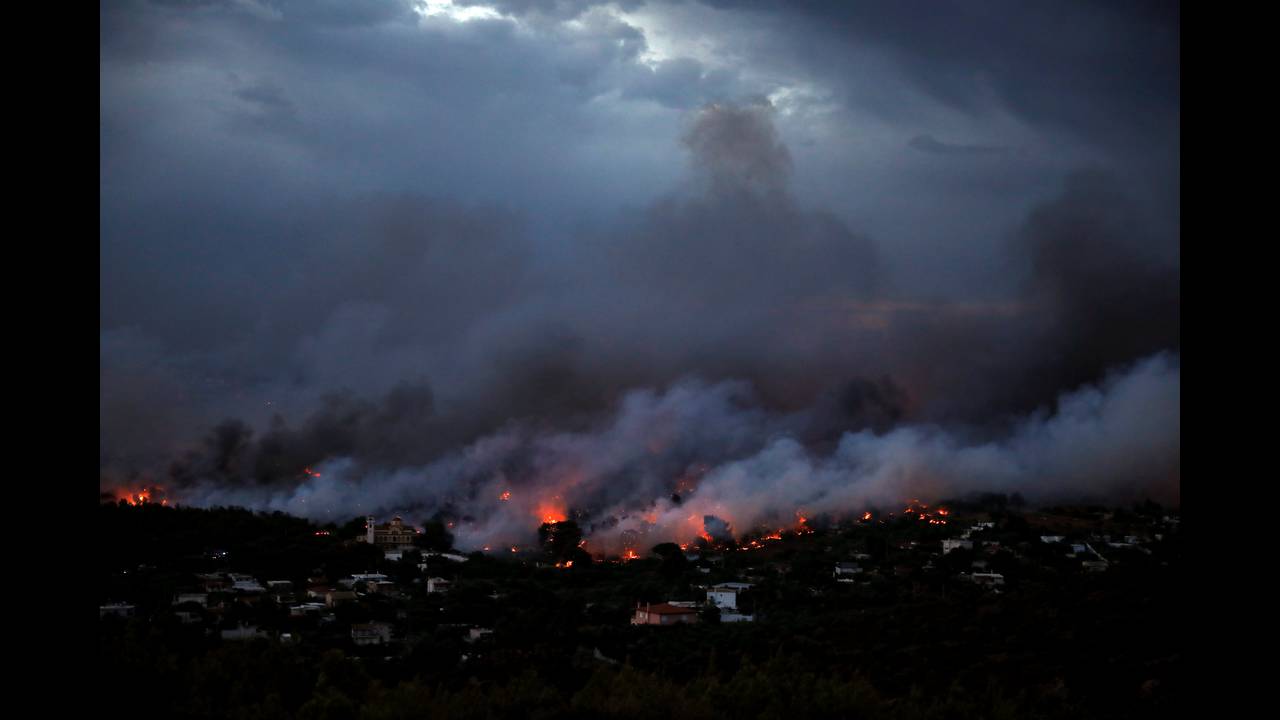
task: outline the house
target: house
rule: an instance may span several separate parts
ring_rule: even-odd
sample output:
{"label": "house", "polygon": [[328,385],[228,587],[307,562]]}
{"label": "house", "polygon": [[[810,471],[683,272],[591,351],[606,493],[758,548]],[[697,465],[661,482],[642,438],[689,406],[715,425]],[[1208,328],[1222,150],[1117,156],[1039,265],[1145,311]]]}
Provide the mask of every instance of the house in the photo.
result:
{"label": "house", "polygon": [[973,550],[973,541],[965,539],[944,539],[942,542],[942,550],[944,555],[956,549]]}
{"label": "house", "polygon": [[254,576],[235,573],[229,573],[228,575],[231,581],[231,590],[237,593],[261,593],[266,591],[266,588],[261,585]]}
{"label": "house", "polygon": [[718,584],[709,589],[706,596],[707,602],[713,604],[722,609],[737,609],[737,599],[740,592],[750,589],[752,585],[748,583],[729,582]]}
{"label": "house", "polygon": [[991,586],[999,586],[1004,584],[1004,576],[999,573],[983,573],[975,572],[970,575],[970,580],[976,584]]}
{"label": "house", "polygon": [[180,593],[175,596],[172,605],[180,605],[188,603],[194,603],[204,607],[208,607],[208,593]]}
{"label": "house", "polygon": [[1065,540],[1065,536],[1057,535],[1046,535],[1044,536],[1040,536],[1040,542],[1047,544],[1051,544],[1063,542]]}
{"label": "house", "polygon": [[734,612],[722,612],[720,616],[720,621],[723,623],[740,622],[754,622],[754,615],[747,615]]}
{"label": "house", "polygon": [[340,585],[347,588],[351,588],[360,583],[373,584],[379,582],[389,580],[388,576],[380,573],[362,573],[360,574],[354,574],[348,577],[339,580]]}
{"label": "house", "polygon": [[427,585],[427,593],[443,593],[448,592],[452,584],[451,581],[438,577],[428,578]]}
{"label": "house", "polygon": [[325,595],[325,605],[331,608],[343,604],[354,602],[358,599],[356,593],[349,591],[331,591]]}
{"label": "house", "polygon": [[481,628],[470,628],[466,640],[468,643],[473,643],[493,633],[493,629]]}
{"label": "house", "polygon": [[360,624],[353,624],[351,628],[351,637],[354,643],[359,646],[386,644],[390,642],[392,633],[392,626],[386,623],[375,622]]}
{"label": "house", "polygon": [[199,574],[196,576],[202,588],[207,592],[215,592],[231,589],[232,581],[220,573],[209,573],[207,574]]}
{"label": "house", "polygon": [[367,584],[367,588],[370,593],[375,593],[390,596],[394,596],[399,594],[396,584],[388,580],[384,580]]}
{"label": "house", "polygon": [[665,626],[686,623],[697,623],[699,614],[695,608],[677,606],[671,603],[653,604],[637,605],[631,624],[636,625],[661,625]]}
{"label": "house", "polygon": [[326,585],[316,585],[308,587],[306,594],[307,599],[322,600],[335,589]]}
{"label": "house", "polygon": [[857,563],[851,562],[840,562],[835,565],[833,576],[838,582],[843,582],[850,583],[855,582],[854,576],[860,574],[864,571]]}
{"label": "house", "polygon": [[293,617],[299,617],[318,616],[323,613],[327,606],[323,603],[312,602],[310,603],[304,603],[290,607],[290,615]]}
{"label": "house", "polygon": [[1103,560],[1086,560],[1081,563],[1083,569],[1088,572],[1102,572],[1106,570],[1108,566],[1107,562]]}

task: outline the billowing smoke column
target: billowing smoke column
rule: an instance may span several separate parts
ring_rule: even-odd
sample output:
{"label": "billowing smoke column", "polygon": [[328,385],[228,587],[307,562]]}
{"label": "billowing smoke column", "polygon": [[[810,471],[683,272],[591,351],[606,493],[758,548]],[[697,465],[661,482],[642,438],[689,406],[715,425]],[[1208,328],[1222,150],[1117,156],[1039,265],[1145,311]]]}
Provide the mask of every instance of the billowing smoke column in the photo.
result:
{"label": "billowing smoke column", "polygon": [[1060,396],[1055,410],[1029,414],[1002,437],[974,443],[935,425],[902,425],[882,434],[869,430],[845,434],[831,453],[817,455],[790,434],[805,421],[803,414],[770,415],[752,404],[749,390],[740,384],[685,381],[663,392],[640,390],[627,394],[610,421],[585,432],[548,432],[513,426],[425,466],[382,473],[361,471],[351,459],[330,460],[313,476],[287,490],[209,485],[191,488],[183,500],[201,505],[240,504],[324,519],[344,519],[355,514],[446,513],[454,519],[459,546],[468,549],[531,542],[539,523],[577,517],[593,550],[619,552],[624,531],[651,544],[664,541],[691,542],[702,536],[720,541],[751,530],[793,526],[797,510],[852,518],[872,506],[895,505],[910,497],[945,497],[977,491],[1018,492],[1034,502],[1062,497],[1147,496],[1177,502],[1180,483],[1179,356],[1161,353],[1109,376],[1104,382]]}
{"label": "billowing smoke column", "polygon": [[[773,126],[767,101],[743,106],[712,105],[695,114],[684,140],[693,162],[694,183],[574,246],[573,263],[528,263],[539,250],[487,214],[411,199],[348,205],[335,216],[316,213],[342,231],[291,261],[299,281],[249,309],[265,333],[210,363],[241,362],[238,377],[268,377],[260,386],[246,381],[245,403],[194,447],[186,436],[172,442],[180,451],[146,467],[132,458],[179,424],[172,411],[187,385],[158,350],[116,333],[103,342],[103,488],[165,487],[170,503],[240,505],[327,520],[398,513],[415,522],[438,513],[450,519],[460,548],[528,544],[540,523],[576,519],[594,551],[794,527],[799,513],[848,517],[874,507],[981,491],[1016,491],[1029,499],[1148,496],[1176,503],[1180,490],[1178,235],[1147,221],[1119,182],[1102,174],[1073,174],[1058,197],[1032,211],[1012,239],[1023,288],[997,301],[902,299],[874,244],[829,213],[805,207],[789,190],[790,157]],[[307,398],[293,412],[300,426],[260,416],[275,391]]]}

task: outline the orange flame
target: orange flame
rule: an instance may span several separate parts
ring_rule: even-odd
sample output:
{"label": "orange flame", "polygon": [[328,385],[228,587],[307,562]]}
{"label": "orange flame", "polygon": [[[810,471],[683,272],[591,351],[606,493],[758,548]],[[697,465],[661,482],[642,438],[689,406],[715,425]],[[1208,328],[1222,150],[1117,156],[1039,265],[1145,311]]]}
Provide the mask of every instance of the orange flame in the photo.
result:
{"label": "orange flame", "polygon": [[544,523],[557,523],[565,521],[567,517],[562,506],[554,501],[559,498],[555,498],[550,500],[545,500],[539,503],[535,511],[538,518]]}
{"label": "orange flame", "polygon": [[[117,498],[124,501],[133,506],[157,502],[154,495],[157,492],[163,493],[163,488],[157,487],[144,487],[135,492],[131,492],[127,491],[117,495]],[[167,499],[162,498],[158,501],[160,505],[167,505]]]}

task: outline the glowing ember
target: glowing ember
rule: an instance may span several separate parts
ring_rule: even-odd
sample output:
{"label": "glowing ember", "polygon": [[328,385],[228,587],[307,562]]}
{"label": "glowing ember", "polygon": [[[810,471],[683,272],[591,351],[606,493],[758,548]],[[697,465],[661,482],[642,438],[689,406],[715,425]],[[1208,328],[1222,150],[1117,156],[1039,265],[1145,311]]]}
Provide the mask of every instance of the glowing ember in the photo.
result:
{"label": "glowing ember", "polygon": [[942,518],[948,515],[950,511],[945,508],[939,508],[932,513],[928,512],[929,506],[921,503],[917,500],[909,500],[909,505],[903,512],[904,516],[913,514],[917,516],[917,520],[933,525],[944,525],[948,522]]}
{"label": "glowing ember", "polygon": [[307,476],[317,478],[321,477],[321,474],[313,470],[309,467],[305,467],[303,471]]}
{"label": "glowing ember", "polygon": [[500,494],[499,499],[501,501],[506,501],[510,500],[511,496],[511,491],[505,491]]}

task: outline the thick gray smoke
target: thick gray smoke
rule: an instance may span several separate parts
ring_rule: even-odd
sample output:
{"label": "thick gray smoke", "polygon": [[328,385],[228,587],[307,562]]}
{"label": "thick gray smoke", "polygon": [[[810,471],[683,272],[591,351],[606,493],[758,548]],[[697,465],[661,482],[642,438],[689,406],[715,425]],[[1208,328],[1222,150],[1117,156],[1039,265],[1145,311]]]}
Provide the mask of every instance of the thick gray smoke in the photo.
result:
{"label": "thick gray smoke", "polygon": [[219,483],[195,486],[185,498],[197,504],[241,504],[322,519],[344,519],[355,512],[383,515],[396,512],[422,518],[443,510],[453,519],[461,548],[529,543],[539,522],[575,516],[584,525],[593,548],[619,548],[621,531],[634,531],[651,541],[691,541],[704,531],[716,538],[761,528],[790,526],[798,513],[849,516],[871,507],[893,506],[911,497],[943,498],[981,491],[1018,492],[1033,502],[1086,497],[1150,497],[1177,503],[1180,485],[1180,377],[1178,355],[1158,354],[1107,376],[1099,385],[1083,387],[1059,397],[1054,410],[1024,416],[1004,437],[976,443],[935,425],[904,424],[882,434],[869,430],[843,434],[832,453],[811,452],[791,433],[804,419],[764,412],[742,384],[684,381],[663,392],[640,390],[627,394],[609,420],[584,432],[552,432],[527,426],[511,427],[422,466],[372,472],[348,456],[317,465],[318,474],[293,487],[234,488]]}
{"label": "thick gray smoke", "polygon": [[[405,196],[300,206],[291,225],[266,230],[309,239],[272,282],[251,282],[201,325],[174,349],[118,332],[103,342],[103,486],[161,483],[179,503],[238,504],[326,519],[403,512],[416,521],[438,511],[454,519],[461,547],[528,543],[539,521],[575,516],[602,546],[627,529],[657,540],[688,540],[713,516],[739,532],[792,520],[796,512],[846,514],[872,505],[983,490],[1015,490],[1028,498],[1151,495],[1176,502],[1179,483],[1179,298],[1177,236],[1153,225],[1119,180],[1102,172],[1073,175],[1057,198],[1032,212],[1012,239],[1005,261],[1022,289],[1003,300],[902,299],[873,239],[792,196],[790,155],[774,129],[770,103],[712,104],[693,114],[683,140],[693,163],[689,186],[602,228],[585,229],[560,256],[510,214]],[[123,292],[104,307],[104,317],[135,312],[142,300]],[[204,357],[211,367],[156,359]],[[232,377],[236,393],[203,380]],[[204,425],[214,414],[239,418]]]}

